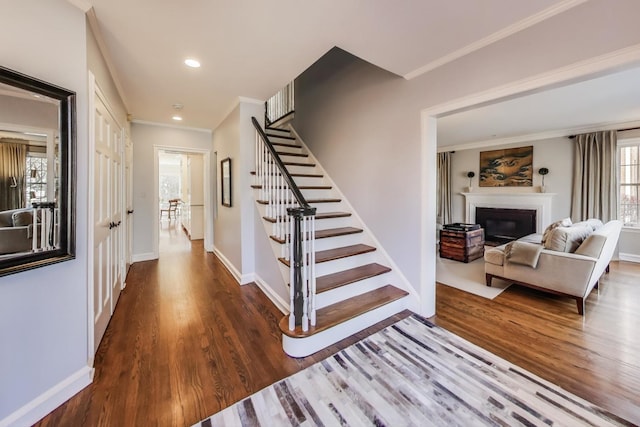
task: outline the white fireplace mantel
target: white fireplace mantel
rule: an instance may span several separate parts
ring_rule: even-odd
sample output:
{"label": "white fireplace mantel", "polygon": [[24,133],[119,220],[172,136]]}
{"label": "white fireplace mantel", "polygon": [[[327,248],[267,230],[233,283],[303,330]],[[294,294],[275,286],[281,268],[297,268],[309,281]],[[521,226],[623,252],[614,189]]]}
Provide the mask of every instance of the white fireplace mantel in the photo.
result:
{"label": "white fireplace mantel", "polygon": [[529,192],[525,193],[506,192],[502,193],[487,192],[469,193],[461,193],[465,198],[465,223],[475,223],[475,207],[498,208],[527,209],[535,209],[537,220],[536,229],[537,233],[542,233],[551,222],[552,199],[557,193],[533,193]]}

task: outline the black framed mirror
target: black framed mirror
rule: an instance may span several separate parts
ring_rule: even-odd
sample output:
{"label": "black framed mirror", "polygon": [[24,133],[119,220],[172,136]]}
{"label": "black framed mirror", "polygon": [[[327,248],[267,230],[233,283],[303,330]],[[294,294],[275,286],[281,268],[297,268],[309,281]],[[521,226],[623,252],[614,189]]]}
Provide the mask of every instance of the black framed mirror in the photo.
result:
{"label": "black framed mirror", "polygon": [[0,66],[0,276],[7,275],[75,258],[75,161],[76,127],[75,93],[71,91]]}

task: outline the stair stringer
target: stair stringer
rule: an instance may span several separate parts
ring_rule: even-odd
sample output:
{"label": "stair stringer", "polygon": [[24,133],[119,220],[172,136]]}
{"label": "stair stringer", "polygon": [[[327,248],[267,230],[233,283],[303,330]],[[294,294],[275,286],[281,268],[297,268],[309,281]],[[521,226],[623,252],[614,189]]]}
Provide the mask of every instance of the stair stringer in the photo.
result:
{"label": "stair stringer", "polygon": [[305,153],[309,154],[308,160],[316,165],[315,170],[324,175],[323,180],[328,185],[332,186],[332,189],[344,205],[346,209],[352,216],[362,229],[366,239],[370,241],[372,246],[376,247],[378,253],[381,257],[383,262],[393,270],[387,274],[390,278],[390,282],[409,293],[407,307],[411,311],[420,312],[420,298],[417,292],[392,258],[386,251],[383,246],[368,227],[356,210],[350,203],[347,198],[322,166],[321,162],[317,159],[301,137],[297,132],[291,123],[287,123],[283,128],[288,128],[302,146]]}

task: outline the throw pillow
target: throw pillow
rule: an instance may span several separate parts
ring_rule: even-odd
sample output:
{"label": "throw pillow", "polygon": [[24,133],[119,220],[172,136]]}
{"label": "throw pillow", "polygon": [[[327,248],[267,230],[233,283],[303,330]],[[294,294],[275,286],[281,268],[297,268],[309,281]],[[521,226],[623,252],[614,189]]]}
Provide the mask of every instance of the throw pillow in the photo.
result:
{"label": "throw pillow", "polygon": [[14,227],[28,226],[28,225],[32,224],[32,215],[31,211],[26,210],[28,211],[22,211],[14,212],[12,215],[12,222]]}
{"label": "throw pillow", "polygon": [[511,263],[525,265],[536,269],[540,254],[543,248],[541,245],[518,241],[514,241],[507,244],[505,248],[505,256]]}
{"label": "throw pillow", "polygon": [[544,244],[545,249],[556,251],[573,253],[592,232],[591,226],[583,225],[582,226],[558,227],[552,230]]}
{"label": "throw pillow", "polygon": [[545,243],[549,237],[551,232],[555,229],[559,227],[567,227],[572,225],[572,220],[568,217],[561,220],[555,222],[549,225],[545,230],[542,237],[541,243],[545,246]]}

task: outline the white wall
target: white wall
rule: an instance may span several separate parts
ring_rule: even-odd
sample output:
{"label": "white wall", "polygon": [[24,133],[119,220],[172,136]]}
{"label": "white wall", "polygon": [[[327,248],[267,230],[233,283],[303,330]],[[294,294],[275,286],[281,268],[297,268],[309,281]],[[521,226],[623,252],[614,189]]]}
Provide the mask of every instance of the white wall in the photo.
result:
{"label": "white wall", "polygon": [[[154,146],[171,147],[178,149],[212,150],[212,139],[211,132],[207,130],[200,130],[134,122],[131,126],[133,145],[133,205],[134,209],[133,220],[133,259],[149,259],[157,249],[154,245],[154,220],[156,213],[154,204],[158,196],[154,193],[155,189],[154,164],[155,166]],[[205,233],[212,227],[211,219],[204,218],[209,228],[205,225]]]}
{"label": "white wall", "polygon": [[255,117],[261,120],[264,115],[264,108],[262,102],[240,98],[237,106],[222,122],[214,132],[214,148],[219,162],[227,158],[231,158],[232,180],[232,207],[222,206],[220,195],[221,182],[218,175],[216,187],[218,193],[216,202],[218,215],[215,220],[215,245],[216,253],[223,259],[241,285],[254,281],[255,265],[255,231],[254,218],[256,210],[251,187],[252,181],[251,173],[254,169],[254,150],[255,132],[250,117]]}
{"label": "white wall", "polygon": [[[87,196],[88,192],[87,171],[88,152],[87,147],[88,125],[86,35],[84,14],[65,0],[21,0],[2,3],[3,20],[0,29],[0,57],[4,66],[77,92],[77,178],[74,182],[76,187],[76,259],[66,262],[0,278],[0,423],[20,419],[22,424],[30,424],[36,420],[27,415],[42,416],[52,408],[38,405],[35,399],[41,397],[56,406],[84,385],[89,383],[87,332]],[[68,380],[74,387],[58,395],[55,388]],[[25,408],[27,404],[34,404],[32,413]]]}
{"label": "white wall", "polygon": [[[548,168],[550,172],[545,178],[546,193],[557,193],[552,202],[552,210],[551,217],[552,221],[570,216],[572,188],[574,143],[570,138],[553,138],[544,140],[496,146],[478,149],[458,150],[452,154],[452,222],[465,222],[465,198],[459,193],[467,191],[469,183],[467,172],[474,171],[476,175],[472,180],[473,186],[473,192],[494,193],[523,192],[538,192],[541,184],[541,176],[537,172],[539,168],[544,167]],[[495,188],[479,187],[479,152],[508,148],[521,147],[523,146],[533,146],[533,187],[511,187]]]}
{"label": "white wall", "polygon": [[232,186],[231,197],[231,207],[222,206],[221,193],[221,182],[219,168],[215,179],[217,215],[214,221],[214,245],[216,253],[221,254],[231,264],[230,269],[235,269],[234,275],[238,278],[242,273],[241,232],[242,215],[240,203],[244,192],[249,192],[250,188],[243,189],[239,186],[240,174],[239,160],[240,156],[240,106],[238,105],[221,123],[214,131],[213,142],[214,151],[218,160],[218,165],[223,159],[231,158],[231,181]]}
{"label": "white wall", "polygon": [[[608,1],[599,0],[587,2],[564,13],[409,81],[404,80],[362,61],[350,59],[340,52],[332,51],[313,65],[296,80],[296,112],[295,125],[310,148],[411,283],[418,289],[421,277],[420,206],[420,156],[431,157],[426,153],[421,153],[420,111],[449,102],[623,48],[640,43],[640,31],[635,18],[640,12],[640,3],[630,0],[619,1],[613,9]],[[425,243],[424,248],[435,248],[435,234]],[[435,194],[435,181],[427,184]],[[426,276],[435,277],[432,270]]]}

